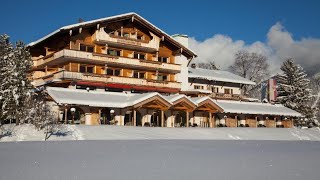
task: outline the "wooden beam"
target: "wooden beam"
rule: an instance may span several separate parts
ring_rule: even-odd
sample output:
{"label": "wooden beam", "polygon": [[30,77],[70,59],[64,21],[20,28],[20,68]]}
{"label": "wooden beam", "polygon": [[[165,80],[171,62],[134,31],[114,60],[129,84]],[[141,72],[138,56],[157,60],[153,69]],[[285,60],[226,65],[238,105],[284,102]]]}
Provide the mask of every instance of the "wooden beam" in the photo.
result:
{"label": "wooden beam", "polygon": [[175,124],[173,116],[173,111],[171,109],[170,113],[171,117],[170,115],[171,122],[171,126],[174,127],[175,127]]}
{"label": "wooden beam", "polygon": [[65,124],[67,124],[67,114],[68,110],[66,106],[65,107]]}
{"label": "wooden beam", "polygon": [[[123,122],[122,109],[120,109],[120,126],[121,126]],[[123,125],[124,125],[124,124],[123,123]]]}
{"label": "wooden beam", "polygon": [[209,111],[209,119],[210,127],[213,128],[212,115],[211,111],[210,113]]}
{"label": "wooden beam", "polygon": [[164,112],[165,111],[161,110],[161,127],[164,127]]}
{"label": "wooden beam", "polygon": [[136,110],[134,108],[133,113],[133,126],[136,126]]}
{"label": "wooden beam", "polygon": [[189,117],[189,113],[190,112],[186,111],[186,127],[189,127],[189,119],[190,121]]}
{"label": "wooden beam", "polygon": [[98,112],[99,110],[99,117],[98,122],[101,126],[101,120],[100,122],[101,118],[101,109],[99,108]]}

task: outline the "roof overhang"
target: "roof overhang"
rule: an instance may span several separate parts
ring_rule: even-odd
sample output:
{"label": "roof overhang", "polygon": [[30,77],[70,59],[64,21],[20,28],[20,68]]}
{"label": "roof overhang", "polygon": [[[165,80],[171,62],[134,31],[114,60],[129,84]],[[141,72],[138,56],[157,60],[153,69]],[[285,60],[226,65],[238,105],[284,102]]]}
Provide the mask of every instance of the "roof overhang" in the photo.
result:
{"label": "roof overhang", "polygon": [[167,41],[170,44],[178,49],[180,49],[182,54],[184,55],[189,59],[193,59],[191,58],[197,57],[197,54],[188,48],[184,46],[175,40],[169,35],[148,21],[141,16],[136,13],[131,12],[131,13],[122,14],[94,20],[84,22],[65,26],[41,38],[36,41],[32,42],[27,45],[28,47],[32,47],[37,45],[42,42],[50,38],[52,38],[59,34],[67,33],[71,30],[76,30],[80,28],[84,28],[97,27],[98,24],[102,26],[104,24],[131,19],[129,20],[137,22],[147,28],[153,33],[158,36],[162,38],[163,41]]}

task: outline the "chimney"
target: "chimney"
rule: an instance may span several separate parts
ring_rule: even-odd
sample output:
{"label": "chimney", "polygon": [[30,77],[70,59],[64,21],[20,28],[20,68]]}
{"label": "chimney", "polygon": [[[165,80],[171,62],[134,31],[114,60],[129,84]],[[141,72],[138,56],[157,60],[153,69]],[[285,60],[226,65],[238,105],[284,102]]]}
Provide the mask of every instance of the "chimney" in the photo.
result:
{"label": "chimney", "polygon": [[188,48],[188,36],[187,35],[179,34],[174,34],[176,35],[172,35],[172,38],[187,48]]}
{"label": "chimney", "polygon": [[197,64],[193,63],[191,64],[191,68],[196,69],[196,65]]}

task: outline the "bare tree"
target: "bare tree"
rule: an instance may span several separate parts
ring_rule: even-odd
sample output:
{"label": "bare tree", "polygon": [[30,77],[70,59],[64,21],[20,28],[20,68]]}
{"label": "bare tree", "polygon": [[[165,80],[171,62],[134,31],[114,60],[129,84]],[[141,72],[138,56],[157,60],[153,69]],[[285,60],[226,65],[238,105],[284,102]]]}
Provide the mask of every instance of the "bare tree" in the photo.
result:
{"label": "bare tree", "polygon": [[202,62],[197,64],[198,67],[203,69],[218,70],[220,69],[216,66],[216,65],[215,61],[212,61],[208,62]]}
{"label": "bare tree", "polygon": [[46,140],[52,135],[56,133],[59,133],[63,126],[57,123],[57,115],[51,111],[51,107],[48,105],[47,100],[46,101],[47,95],[46,93],[43,89],[42,91],[34,92],[27,106],[27,108],[29,111],[28,118],[29,116],[28,122],[34,125],[39,131],[42,130],[44,131],[45,137],[44,139]]}
{"label": "bare tree", "polygon": [[[255,82],[258,83],[268,77],[270,73],[269,68],[269,64],[268,64],[266,56],[256,53],[251,53],[247,51],[241,50],[243,51],[238,51],[235,55],[235,60],[234,64],[229,67],[230,71],[240,76]],[[247,85],[242,85],[242,90],[245,95],[247,95],[248,91],[252,88],[251,87]]]}

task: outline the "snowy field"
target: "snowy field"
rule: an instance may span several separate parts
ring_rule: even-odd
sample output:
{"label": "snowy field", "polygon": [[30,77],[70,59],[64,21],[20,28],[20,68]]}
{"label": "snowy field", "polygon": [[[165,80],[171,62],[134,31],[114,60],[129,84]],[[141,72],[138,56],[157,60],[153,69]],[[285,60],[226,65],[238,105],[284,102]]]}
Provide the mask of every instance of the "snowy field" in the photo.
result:
{"label": "snowy field", "polygon": [[[70,140],[142,140],[163,139],[194,140],[198,139],[203,140],[303,140],[320,141],[320,128],[305,129],[291,128],[293,129],[260,128],[165,128],[145,127],[113,126],[96,126],[74,125],[69,125],[64,127],[61,132],[53,135],[49,138],[49,141]],[[21,126],[12,126],[13,135],[1,137],[0,141],[44,141],[44,133],[42,132],[36,131],[32,125],[23,125]]]}
{"label": "snowy field", "polygon": [[0,144],[0,180],[96,180],[101,179],[124,180],[160,180],[164,179],[181,180],[263,180],[319,180],[320,154],[320,142],[314,141],[254,141],[194,140],[112,140],[108,141],[65,141],[43,142],[6,142]]}

